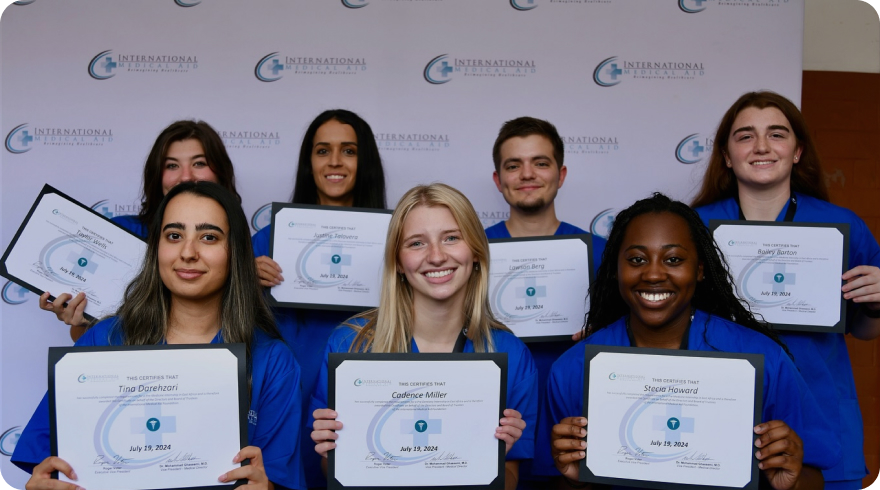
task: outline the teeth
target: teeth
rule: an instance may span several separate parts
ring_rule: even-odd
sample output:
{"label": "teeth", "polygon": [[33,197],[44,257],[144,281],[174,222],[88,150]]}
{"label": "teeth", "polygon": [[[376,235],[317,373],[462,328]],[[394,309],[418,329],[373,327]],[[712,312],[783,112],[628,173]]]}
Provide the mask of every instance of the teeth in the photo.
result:
{"label": "teeth", "polygon": [[437,278],[444,277],[452,273],[454,269],[446,269],[448,270],[433,272],[429,272],[425,273],[426,276],[430,278]]}
{"label": "teeth", "polygon": [[337,181],[342,180],[345,178],[343,175],[327,175],[325,179]]}
{"label": "teeth", "polygon": [[640,292],[639,295],[649,301],[653,302],[657,302],[662,301],[669,298],[673,293],[648,293]]}
{"label": "teeth", "polygon": [[752,165],[760,166],[772,164],[774,162],[770,161],[755,161],[757,162],[752,162]]}

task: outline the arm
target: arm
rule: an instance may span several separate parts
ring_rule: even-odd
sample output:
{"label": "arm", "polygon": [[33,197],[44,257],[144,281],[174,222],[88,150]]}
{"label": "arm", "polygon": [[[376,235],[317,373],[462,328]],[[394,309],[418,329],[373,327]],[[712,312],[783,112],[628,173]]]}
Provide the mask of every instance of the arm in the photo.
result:
{"label": "arm", "polygon": [[566,417],[557,424],[553,426],[551,434],[551,455],[558,471],[563,475],[556,479],[556,489],[577,489],[590,488],[590,484],[579,482],[579,461],[586,457],[586,451],[587,419],[583,417]]}
{"label": "arm", "polygon": [[753,429],[758,436],[754,445],[759,448],[754,455],[759,461],[759,467],[773,488],[779,490],[823,489],[824,485],[824,480],[820,471],[810,466],[803,466],[803,445],[799,435],[784,422],[780,420],[774,420],[760,424]]}
{"label": "arm", "polygon": [[338,414],[333,410],[326,408],[318,409],[313,412],[314,422],[311,437],[315,444],[315,451],[319,453],[322,457],[321,463],[323,474],[327,474],[327,452],[337,447],[335,441],[339,438],[335,431],[343,429],[343,424],[337,421]]}
{"label": "arm", "polygon": [[851,330],[853,336],[862,340],[870,340],[880,336],[880,268],[868,265],[862,265],[853,268],[843,274],[842,279],[847,282],[841,288],[844,294],[844,298],[852,301],[860,306],[859,310],[856,315]]}

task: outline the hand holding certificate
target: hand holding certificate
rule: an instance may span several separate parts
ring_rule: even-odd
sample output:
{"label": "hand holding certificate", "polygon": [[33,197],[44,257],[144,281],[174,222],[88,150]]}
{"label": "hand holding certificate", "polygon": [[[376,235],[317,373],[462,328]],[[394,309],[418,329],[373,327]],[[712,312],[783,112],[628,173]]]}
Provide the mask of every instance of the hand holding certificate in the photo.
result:
{"label": "hand holding certificate", "polygon": [[[210,487],[219,485],[217,478],[235,467],[232,458],[246,442],[244,402],[247,396],[244,346],[240,343],[192,346],[50,348],[50,425],[52,436],[52,452],[76,471],[78,485],[91,489],[168,488]],[[256,449],[244,455],[258,456],[260,450]]]}
{"label": "hand holding certificate", "polygon": [[0,266],[0,274],[38,294],[50,291],[56,294],[69,291],[74,297],[81,291],[88,300],[84,314],[96,318],[113,313],[120,303],[125,287],[138,271],[147,245],[139,238],[46,184],[3,256]]}

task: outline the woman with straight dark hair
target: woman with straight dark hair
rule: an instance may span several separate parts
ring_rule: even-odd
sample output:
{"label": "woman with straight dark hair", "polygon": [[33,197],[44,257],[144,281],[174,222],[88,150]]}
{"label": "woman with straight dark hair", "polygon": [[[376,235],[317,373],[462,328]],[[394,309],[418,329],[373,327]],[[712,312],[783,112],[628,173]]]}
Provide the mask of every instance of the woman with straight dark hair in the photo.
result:
{"label": "woman with straight dark hair", "polygon": [[[232,460],[237,463],[249,458],[251,463],[218,476],[222,483],[244,478],[261,488],[271,488],[270,482],[288,488],[305,488],[299,453],[299,442],[301,399],[299,367],[290,351],[281,340],[259,287],[249,236],[249,226],[237,198],[218,184],[207,182],[189,182],[174,186],[158,205],[149,230],[147,251],[140,273],[126,288],[123,304],[114,316],[100,321],[78,340],[76,346],[242,343],[246,346],[249,395],[248,444]],[[33,475],[26,486],[29,490],[52,488],[51,472],[58,471],[75,480],[73,469],[61,459],[50,456],[48,402],[45,396],[19,439],[12,457],[13,463]]]}
{"label": "woman with straight dark hair", "polygon": [[[173,123],[164,129],[156,139],[144,164],[141,209],[137,215],[115,216],[110,220],[142,238],[147,238],[148,227],[157,211],[159,204],[172,187],[182,182],[201,181],[217,182],[232,194],[240,204],[241,199],[235,188],[235,178],[233,166],[220,136],[210,125],[203,121],[181,120]],[[68,293],[58,294],[53,302],[47,301],[51,293],[47,291],[41,296],[38,304],[41,309],[55,313],[59,320],[71,326],[71,337],[75,341],[83,332],[88,323],[84,319],[83,314],[87,301],[84,292],[74,296]]]}
{"label": "woman with straight dark hair", "polygon": [[[380,156],[371,127],[354,112],[342,109],[322,111],[310,124],[303,137],[291,203],[381,209],[386,208],[384,174]],[[303,392],[309,394],[314,388],[322,358],[323,349],[333,329],[348,318],[348,313],[332,310],[312,310],[288,308],[273,308],[273,313],[282,335],[293,350],[303,370]],[[253,243],[261,285],[271,287],[284,280],[280,266],[268,256],[270,248],[271,227],[264,227],[253,236]],[[306,472],[309,487],[322,487],[327,484],[319,468],[317,455],[313,451],[304,452]],[[303,433],[303,444],[311,444],[307,434]],[[304,412],[309,406],[306,398],[303,405]]]}
{"label": "woman with straight dark hair", "polygon": [[[837,223],[848,223],[850,230],[848,258],[850,269],[842,275],[842,295],[848,301],[846,331],[858,339],[869,340],[880,336],[880,247],[863,220],[850,210],[829,203],[820,160],[803,115],[791,101],[776,93],[764,91],[743,94],[724,114],[717,130],[713,149],[699,194],[692,204],[706,224],[713,219]],[[785,332],[779,334],[791,350],[798,368],[808,382],[825,416],[837,428],[835,432],[842,448],[842,457],[839,464],[823,472],[828,489],[860,489],[867,473],[863,445],[863,427],[852,370],[844,335],[836,333],[806,332]],[[828,377],[833,381],[826,383],[816,381]]]}
{"label": "woman with straight dark hair", "polygon": [[[588,421],[583,417],[585,344],[761,354],[764,360],[761,422],[754,427],[754,456],[759,462],[762,478],[773,489],[822,488],[821,468],[831,467],[839,459],[839,446],[826,419],[818,413],[817,404],[775,332],[767,324],[756,319],[735,296],[727,266],[710,233],[692,209],[659,193],[637,202],[616,216],[595,281],[590,287],[590,309],[585,326],[587,337],[560,357],[551,370],[539,428],[535,467],[543,474],[559,476],[559,488],[585,488],[589,486],[578,481],[579,463],[588,452],[608,449],[587,447]],[[633,457],[649,456],[655,449],[624,446],[621,450]],[[698,459],[707,455],[696,451],[688,456]]]}

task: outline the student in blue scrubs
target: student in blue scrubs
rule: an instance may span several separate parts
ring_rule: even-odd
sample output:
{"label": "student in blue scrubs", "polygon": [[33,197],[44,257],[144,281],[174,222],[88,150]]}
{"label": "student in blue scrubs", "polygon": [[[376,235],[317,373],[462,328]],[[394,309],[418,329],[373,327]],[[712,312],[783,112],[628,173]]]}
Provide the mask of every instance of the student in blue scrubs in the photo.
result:
{"label": "student in blue scrubs", "polygon": [[[221,138],[213,128],[203,121],[181,120],[173,123],[163,130],[156,139],[144,165],[141,209],[138,215],[115,216],[111,220],[139,237],[146,239],[148,226],[152,220],[163,197],[174,186],[182,182],[199,181],[216,182],[223,186],[241,202],[241,198],[236,191],[234,169]],[[88,325],[83,316],[87,301],[84,292],[74,296],[68,293],[57,294],[55,301],[49,301],[50,291],[45,291],[38,303],[40,308],[55,313],[59,320],[70,326],[71,338],[76,341]]]}
{"label": "student in blue scrubs", "polygon": [[[509,206],[509,218],[485,229],[488,239],[501,238],[572,235],[590,233],[569,223],[561,221],[557,218],[555,210],[555,199],[565,180],[568,170],[564,163],[564,144],[555,126],[547,121],[531,117],[520,117],[508,121],[503,124],[493,146],[493,160],[495,167],[493,178],[495,184]],[[538,370],[539,396],[543,397],[552,364],[573,344],[572,340],[546,342],[535,342],[527,344]],[[532,477],[531,461],[524,461],[520,468],[521,479],[519,488],[543,488],[545,477]],[[605,238],[592,234],[592,247],[593,269],[598,267],[605,245]]]}
{"label": "student in blue scrubs", "polygon": [[341,430],[346,416],[327,408],[327,355],[334,352],[504,352],[508,353],[507,404],[494,435],[505,443],[507,453],[505,485],[510,490],[517,486],[519,460],[532,458],[534,449],[534,429],[537,416],[536,371],[528,350],[505,326],[494,319],[488,307],[489,259],[488,243],[472,205],[462,193],[444,184],[414,187],[402,197],[392,217],[385,250],[380,306],[355,317],[334,331],[324,353],[320,377],[311,400],[311,436],[326,471],[326,453],[336,447],[337,430]]}
{"label": "student in blue scrubs", "polygon": [[546,474],[560,475],[559,488],[586,488],[585,484],[577,482],[579,461],[586,456],[587,421],[583,416],[584,363],[584,344],[755,353],[764,355],[763,421],[754,428],[756,452],[762,477],[775,489],[822,488],[822,473],[817,469],[836,465],[840,451],[829,424],[819,413],[814,399],[776,334],[764,323],[757,321],[734,295],[729,275],[712,237],[695,212],[684,204],[656,194],[650,198],[639,201],[617,215],[596,281],[590,288],[589,336],[563,355],[553,366],[539,432],[536,468]]}
{"label": "student in blue scrubs", "polygon": [[[173,187],[159,205],[149,230],[148,245],[143,269],[126,289],[124,301],[116,316],[103,320],[87,331],[75,345],[84,346],[222,343],[243,343],[247,346],[250,408],[248,420],[248,446],[229,456],[234,463],[250,458],[250,464],[217,476],[221,482],[246,479],[258,488],[281,487],[295,489],[305,488],[299,451],[301,397],[299,368],[291,352],[281,340],[259,288],[249,237],[248,223],[237,198],[218,184],[206,182],[188,182]],[[27,489],[77,488],[51,479],[51,471],[59,471],[75,480],[75,469],[57,457],[50,457],[48,403],[45,397],[21,435],[11,459],[17,466],[32,473]]]}
{"label": "student in blue scrubs", "polygon": [[[846,331],[858,339],[869,340],[880,336],[880,247],[864,222],[850,210],[829,203],[820,161],[803,116],[791,101],[773,92],[753,92],[742,95],[724,115],[716,133],[714,147],[700,191],[692,205],[707,225],[711,219],[843,223],[850,225],[849,269],[843,276],[842,296],[848,300]],[[807,333],[785,332],[779,334],[788,346],[801,373],[813,392],[826,418],[832,422],[842,449],[842,457],[839,464],[823,472],[828,489],[860,489],[867,473],[863,447],[863,428],[852,370],[844,335],[836,333]],[[833,380],[829,383],[817,381],[827,377]]]}
{"label": "student in blue scrubs", "polygon": [[[361,117],[351,111],[336,109],[322,112],[311,123],[304,135],[299,157],[292,203],[382,209],[386,209],[384,173],[378,148],[371,128]],[[313,391],[322,359],[321,355],[333,329],[349,317],[351,312],[325,310],[282,308],[271,308],[280,332],[294,352],[302,370],[303,393],[309,394]],[[269,257],[271,228],[267,226],[257,232],[252,238],[261,285],[271,287],[284,281],[280,266]],[[325,478],[319,467],[319,457],[310,450],[303,454],[309,488],[326,486]],[[303,444],[311,444],[308,434],[303,433]],[[303,402],[304,417],[309,404],[306,398]]]}

